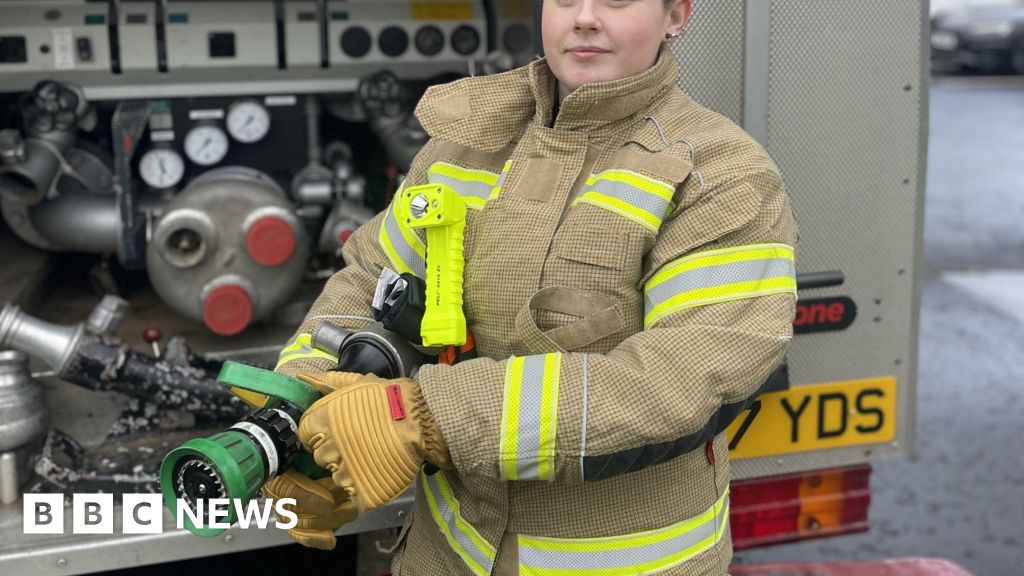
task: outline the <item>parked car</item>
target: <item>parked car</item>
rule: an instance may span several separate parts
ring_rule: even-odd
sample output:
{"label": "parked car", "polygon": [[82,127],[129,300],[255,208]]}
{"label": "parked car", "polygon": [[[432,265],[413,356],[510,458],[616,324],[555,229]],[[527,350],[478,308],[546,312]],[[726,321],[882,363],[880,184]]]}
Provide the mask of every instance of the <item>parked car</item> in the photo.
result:
{"label": "parked car", "polygon": [[972,6],[957,8],[934,14],[932,18],[931,47],[933,68],[941,70],[956,70],[967,69],[991,72],[1013,72],[1024,75],[1024,1],[1019,0],[1010,5]]}

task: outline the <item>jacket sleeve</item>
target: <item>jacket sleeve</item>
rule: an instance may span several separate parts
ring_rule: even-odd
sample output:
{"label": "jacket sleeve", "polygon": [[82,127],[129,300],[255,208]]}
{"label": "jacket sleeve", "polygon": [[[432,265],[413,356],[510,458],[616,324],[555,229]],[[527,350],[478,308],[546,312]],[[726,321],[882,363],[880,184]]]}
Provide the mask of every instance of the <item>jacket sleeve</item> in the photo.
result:
{"label": "jacket sleeve", "polygon": [[[275,371],[291,376],[303,372],[312,372],[328,370],[337,364],[337,358],[312,347],[312,335],[325,320],[340,327],[354,331],[373,321],[372,301],[378,278],[384,266],[399,273],[410,272],[425,278],[425,247],[422,231],[412,230],[399,225],[400,219],[396,217],[397,202],[393,202],[390,206],[355,231],[343,246],[343,256],[346,266],[329,279],[303,321],[280,354]],[[426,182],[426,152],[435,142],[429,141],[416,157],[403,183],[403,187]],[[396,192],[395,199],[401,195]]]}
{"label": "jacket sleeve", "polygon": [[459,472],[512,480],[587,481],[603,479],[663,462],[699,447],[719,433],[760,393],[761,386],[781,361],[791,337],[796,294],[794,251],[797,239],[795,222],[778,173],[772,168],[762,168],[716,187],[689,204],[683,203],[666,220],[644,264],[645,327],[606,354],[554,353],[501,360],[477,359],[453,366],[424,366],[418,377],[428,403],[439,423]]}

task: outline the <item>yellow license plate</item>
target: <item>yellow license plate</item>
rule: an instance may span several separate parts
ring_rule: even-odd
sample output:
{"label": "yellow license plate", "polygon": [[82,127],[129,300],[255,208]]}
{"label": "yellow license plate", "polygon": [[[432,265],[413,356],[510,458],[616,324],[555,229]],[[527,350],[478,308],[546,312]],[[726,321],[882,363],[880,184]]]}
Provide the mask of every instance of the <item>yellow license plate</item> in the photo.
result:
{"label": "yellow license plate", "polygon": [[411,2],[411,8],[412,18],[415,20],[469,20],[473,18],[473,7],[471,2],[456,2]]}
{"label": "yellow license plate", "polygon": [[893,441],[895,433],[896,401],[896,378],[888,376],[866,379],[795,387],[789,390],[763,394],[727,428],[727,433],[730,443],[730,458],[735,460]]}

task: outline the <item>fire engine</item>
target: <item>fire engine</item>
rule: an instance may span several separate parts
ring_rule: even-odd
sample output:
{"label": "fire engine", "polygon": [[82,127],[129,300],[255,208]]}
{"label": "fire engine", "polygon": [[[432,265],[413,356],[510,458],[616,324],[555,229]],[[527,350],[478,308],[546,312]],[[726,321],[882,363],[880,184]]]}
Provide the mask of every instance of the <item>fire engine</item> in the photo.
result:
{"label": "fire engine", "polygon": [[[426,87],[470,75],[498,73],[527,63],[540,55],[538,4],[530,0],[0,0],[0,291],[0,366],[0,573],[83,573],[287,544],[283,530],[230,531],[216,538],[200,538],[176,528],[168,515],[161,535],[106,534],[84,537],[23,534],[21,497],[48,493],[157,493],[159,461],[173,447],[238,415],[239,404],[207,390],[208,376],[224,359],[270,365],[326,279],[343,265],[340,249],[352,231],[386,206],[427,135],[411,113]],[[868,530],[871,461],[908,454],[914,445],[917,337],[928,98],[928,5],[924,0],[860,3],[809,0],[701,0],[686,35],[674,45],[684,91],[738,123],[767,148],[781,170],[800,225],[799,306],[791,350],[768,391],[729,427],[733,473],[731,530],[736,549]],[[412,500],[406,497],[341,529],[344,535],[400,525]]]}

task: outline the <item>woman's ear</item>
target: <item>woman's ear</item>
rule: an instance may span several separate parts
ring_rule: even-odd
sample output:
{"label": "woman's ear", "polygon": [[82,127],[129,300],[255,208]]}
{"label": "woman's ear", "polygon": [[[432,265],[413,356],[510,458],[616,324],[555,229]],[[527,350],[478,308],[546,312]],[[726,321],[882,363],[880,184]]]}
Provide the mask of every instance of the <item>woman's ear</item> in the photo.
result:
{"label": "woman's ear", "polygon": [[676,0],[669,12],[669,28],[668,32],[675,33],[680,33],[684,31],[688,24],[692,13],[693,5],[692,0]]}

